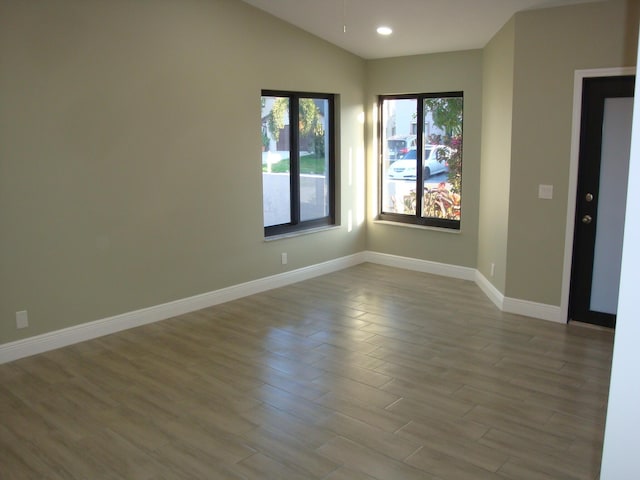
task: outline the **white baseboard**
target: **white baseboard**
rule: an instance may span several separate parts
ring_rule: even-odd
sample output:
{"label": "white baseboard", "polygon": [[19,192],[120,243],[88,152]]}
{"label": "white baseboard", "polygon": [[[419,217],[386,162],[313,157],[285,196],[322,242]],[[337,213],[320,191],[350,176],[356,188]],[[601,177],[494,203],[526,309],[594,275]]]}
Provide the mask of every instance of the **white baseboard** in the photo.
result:
{"label": "white baseboard", "polygon": [[240,298],[302,281],[337,271],[366,262],[466,280],[474,281],[499,309],[511,313],[562,323],[560,307],[504,297],[502,293],[497,289],[476,269],[368,251],[359,253],[276,275],[259,279],[182,299],[98,320],[0,345],[0,364],[143,325],[159,321]]}
{"label": "white baseboard", "polygon": [[365,254],[365,261],[382,265],[444,276],[460,279],[473,281],[475,278],[475,269],[471,268],[435,262],[400,256],[368,251]]}
{"label": "white baseboard", "polygon": [[159,321],[233,300],[305,280],[347,268],[364,262],[364,251],[360,253],[291,271],[224,288],[214,291],[106,318],[0,345],[0,364],[114,333],[128,329]]}
{"label": "white baseboard", "polygon": [[504,296],[480,271],[476,270],[475,275],[475,282],[485,294],[501,311],[555,322],[559,323],[563,323],[560,307],[507,297]]}
{"label": "white baseboard", "polygon": [[507,312],[554,322],[559,323],[566,323],[562,320],[561,309],[559,306],[544,304],[523,300],[506,297],[504,303],[502,310]]}
{"label": "white baseboard", "polygon": [[485,294],[500,310],[504,310],[505,297],[479,270],[475,270],[475,276],[474,281]]}

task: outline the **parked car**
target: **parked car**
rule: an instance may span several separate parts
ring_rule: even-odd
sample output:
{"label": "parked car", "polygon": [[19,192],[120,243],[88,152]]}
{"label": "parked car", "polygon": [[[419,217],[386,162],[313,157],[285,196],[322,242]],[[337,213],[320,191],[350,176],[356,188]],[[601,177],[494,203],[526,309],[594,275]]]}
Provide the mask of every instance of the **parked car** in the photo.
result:
{"label": "parked car", "polygon": [[[424,151],[424,164],[423,179],[426,180],[432,175],[449,171],[448,160],[453,150],[445,145],[427,145]],[[415,148],[408,151],[403,158],[392,163],[387,170],[388,177],[392,179],[400,179],[415,180],[417,176],[417,151]]]}
{"label": "parked car", "polygon": [[387,139],[388,153],[388,159],[391,161],[402,159],[410,150],[416,148],[416,135],[404,135],[402,136],[392,136]]}

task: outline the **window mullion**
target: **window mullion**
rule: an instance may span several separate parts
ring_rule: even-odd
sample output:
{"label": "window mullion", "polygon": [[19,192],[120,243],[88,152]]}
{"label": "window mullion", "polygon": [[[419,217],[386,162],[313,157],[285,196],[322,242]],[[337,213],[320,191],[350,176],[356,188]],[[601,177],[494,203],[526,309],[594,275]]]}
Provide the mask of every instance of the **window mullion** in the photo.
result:
{"label": "window mullion", "polygon": [[419,95],[416,102],[417,107],[417,119],[416,158],[417,165],[416,170],[416,217],[421,219],[422,215],[424,194],[423,192],[424,186],[424,181],[423,177],[424,173],[424,107],[424,99]]}
{"label": "window mullion", "polygon": [[290,148],[290,181],[291,215],[291,222],[294,226],[300,223],[300,160],[299,121],[299,97],[292,97],[290,103],[290,121],[291,137]]}

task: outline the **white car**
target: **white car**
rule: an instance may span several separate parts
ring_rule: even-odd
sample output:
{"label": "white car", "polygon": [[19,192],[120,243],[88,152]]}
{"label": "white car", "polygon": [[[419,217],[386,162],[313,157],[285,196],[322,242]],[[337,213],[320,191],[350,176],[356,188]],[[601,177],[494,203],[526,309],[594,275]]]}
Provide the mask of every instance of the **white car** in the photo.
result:
{"label": "white car", "polygon": [[[425,147],[424,160],[424,166],[423,179],[426,180],[432,175],[449,171],[448,160],[454,150],[444,145],[428,145]],[[394,162],[388,167],[387,174],[390,179],[400,179],[415,180],[417,176],[417,170],[416,149],[411,149],[407,153],[402,159]]]}
{"label": "white car", "polygon": [[388,159],[392,161],[401,159],[412,149],[416,149],[416,135],[405,135],[403,136],[392,136],[387,139],[388,151]]}

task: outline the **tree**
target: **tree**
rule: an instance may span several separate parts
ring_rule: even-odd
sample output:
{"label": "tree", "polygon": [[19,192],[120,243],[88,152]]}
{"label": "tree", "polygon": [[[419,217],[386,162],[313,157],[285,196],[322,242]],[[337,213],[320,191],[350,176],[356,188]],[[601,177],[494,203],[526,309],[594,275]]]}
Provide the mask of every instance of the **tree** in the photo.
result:
{"label": "tree", "polygon": [[[324,128],[320,110],[312,98],[303,98],[299,100],[299,114],[298,125],[300,138],[310,138],[310,144],[314,149],[316,154],[320,156],[324,156]],[[267,122],[269,131],[272,137],[277,142],[279,138],[281,129],[285,127],[285,119],[289,112],[289,99],[285,98],[276,98],[271,109]]]}
{"label": "tree", "polygon": [[325,135],[323,122],[321,120],[321,112],[316,102],[312,99],[301,99],[299,105],[299,132],[301,139],[305,139],[308,146],[312,148],[316,157],[324,157]]}
{"label": "tree", "polygon": [[276,98],[271,109],[271,111],[268,117],[268,128],[273,139],[277,142],[280,135],[280,131],[285,125],[285,112],[288,116],[289,104],[289,100],[286,98]]}
{"label": "tree", "polygon": [[425,110],[432,113],[434,124],[445,131],[446,136],[451,137],[462,135],[463,102],[461,97],[438,97],[436,98],[429,98],[425,99]]}
{"label": "tree", "polygon": [[302,136],[310,134],[316,135],[323,134],[323,126],[320,120],[320,111],[313,99],[301,99],[299,103],[299,109],[300,113],[299,118],[300,135]]}
{"label": "tree", "polygon": [[456,194],[461,194],[462,166],[462,137],[463,99],[460,97],[441,97],[425,99],[425,110],[432,113],[433,121],[435,125],[445,131],[445,135],[441,142],[453,149],[448,159],[449,171],[448,179],[451,186],[451,191]]}

